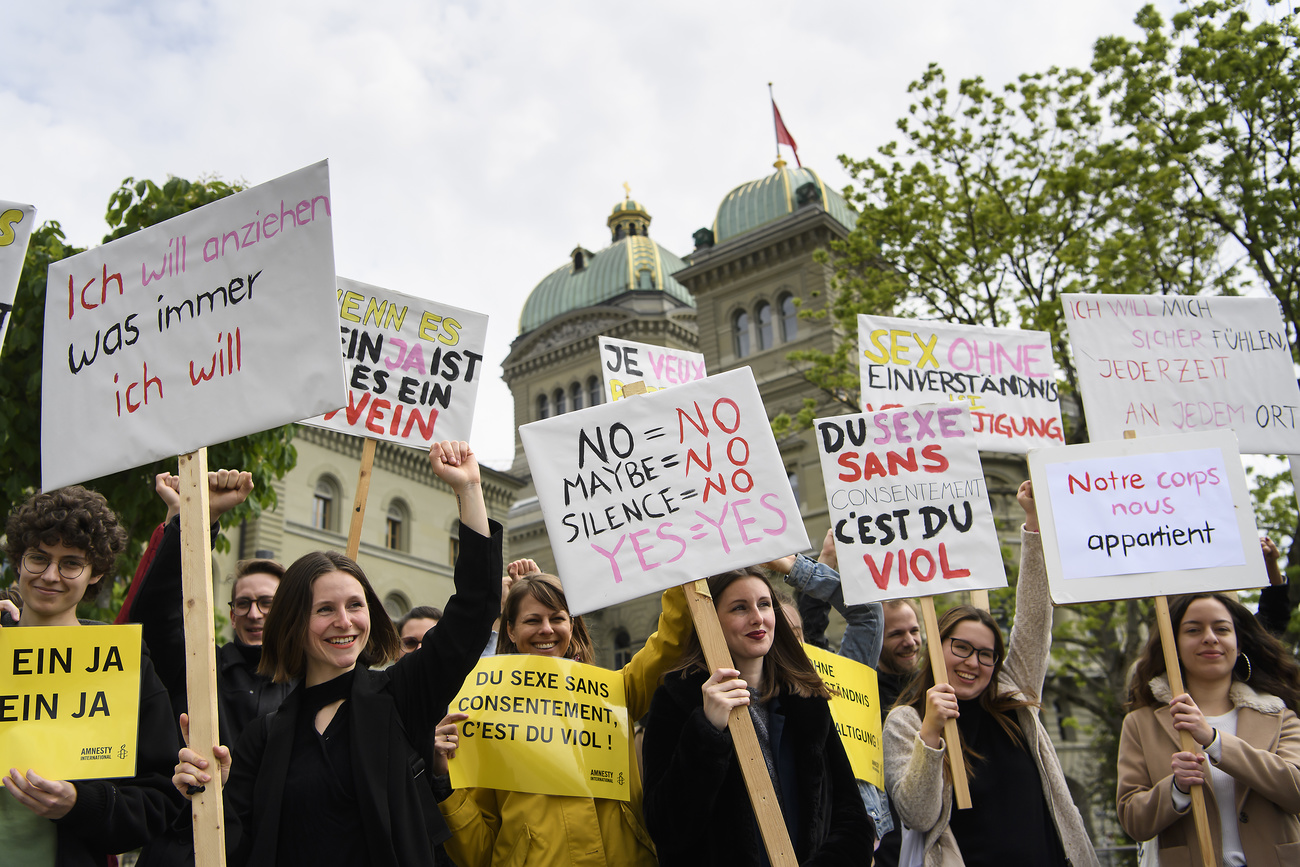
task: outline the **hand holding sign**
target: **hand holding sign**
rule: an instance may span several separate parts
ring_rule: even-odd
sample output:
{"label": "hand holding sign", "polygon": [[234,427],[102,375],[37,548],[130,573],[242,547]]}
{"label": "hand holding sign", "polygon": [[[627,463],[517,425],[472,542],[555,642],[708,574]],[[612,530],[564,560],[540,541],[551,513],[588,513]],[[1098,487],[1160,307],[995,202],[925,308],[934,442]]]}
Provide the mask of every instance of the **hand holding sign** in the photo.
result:
{"label": "hand holding sign", "polygon": [[960,715],[958,703],[954,687],[949,683],[937,683],[927,691],[925,712],[919,735],[922,741],[934,750],[942,747],[942,738],[945,726],[949,720],[956,720]]}
{"label": "hand holding sign", "polygon": [[[172,780],[174,786],[184,796],[189,799],[203,791],[205,786],[213,780],[208,770],[209,762],[196,752],[189,748],[190,739],[188,714],[181,713],[179,717],[180,726],[186,746],[179,751],[178,760]],[[213,752],[219,764],[221,781],[223,787],[228,779],[232,760],[229,749],[221,745],[214,745]]]}
{"label": "hand holding sign", "polygon": [[750,697],[746,682],[740,678],[740,672],[734,669],[718,668],[702,686],[704,714],[710,723],[720,731],[727,728],[730,715],[734,708],[750,705]]}
{"label": "hand holding sign", "polygon": [[439,723],[435,729],[435,752],[433,758],[433,774],[438,777],[447,776],[449,772],[449,760],[454,758],[459,744],[459,735],[457,724],[469,718],[466,713],[454,712],[446,715]]}
{"label": "hand holding sign", "polygon": [[33,771],[29,770],[24,778],[16,769],[11,768],[8,776],[3,779],[4,786],[17,801],[26,807],[39,817],[54,820],[61,819],[69,813],[77,801],[77,791],[74,785],[68,781],[45,780]]}

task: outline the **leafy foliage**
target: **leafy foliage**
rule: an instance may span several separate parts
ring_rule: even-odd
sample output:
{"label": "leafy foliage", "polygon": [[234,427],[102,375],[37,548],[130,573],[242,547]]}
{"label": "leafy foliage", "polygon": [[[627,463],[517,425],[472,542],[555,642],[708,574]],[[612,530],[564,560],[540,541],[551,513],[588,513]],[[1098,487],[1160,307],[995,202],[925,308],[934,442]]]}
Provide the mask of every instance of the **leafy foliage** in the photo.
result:
{"label": "leafy foliage", "polygon": [[[40,486],[41,376],[46,275],[50,264],[82,251],[68,245],[59,224],[50,221],[33,232],[19,284],[13,317],[0,361],[0,465],[8,468],[0,488],[0,507],[5,515]],[[88,482],[86,486],[103,493],[122,520],[131,541],[119,562],[114,583],[105,582],[99,600],[87,600],[79,611],[82,616],[111,620],[120,606],[125,584],[153,530],[166,512],[154,490],[155,474],[176,471],[176,459],[167,459]],[[151,181],[127,178],[109,198],[105,244],[237,192],[243,187],[212,178],[193,182],[171,177],[161,187]],[[255,490],[247,501],[223,517],[228,526],[254,516],[277,503],[272,481],[283,477],[296,464],[297,454],[292,442],[294,427],[289,425],[209,447],[209,466],[245,468],[254,474]],[[216,542],[221,550],[228,549],[229,542],[222,537]]]}

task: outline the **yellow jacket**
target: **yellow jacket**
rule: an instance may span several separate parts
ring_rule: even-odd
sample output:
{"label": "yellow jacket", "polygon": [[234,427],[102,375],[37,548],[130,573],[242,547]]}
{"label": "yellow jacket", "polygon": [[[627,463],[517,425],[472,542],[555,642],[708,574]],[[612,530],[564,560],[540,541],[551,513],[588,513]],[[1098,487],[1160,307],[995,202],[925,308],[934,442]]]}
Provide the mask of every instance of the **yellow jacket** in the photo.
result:
{"label": "yellow jacket", "polygon": [[[642,784],[634,751],[629,743],[631,801],[625,802],[615,800],[558,796],[481,788],[457,790],[439,806],[453,837],[445,843],[446,850],[459,867],[562,867],[642,865],[654,867],[657,863],[654,847],[642,817]],[[674,588],[664,592],[657,630],[622,670],[629,720],[639,720],[647,711],[662,674],[676,665],[691,631],[690,617],[683,590]]]}

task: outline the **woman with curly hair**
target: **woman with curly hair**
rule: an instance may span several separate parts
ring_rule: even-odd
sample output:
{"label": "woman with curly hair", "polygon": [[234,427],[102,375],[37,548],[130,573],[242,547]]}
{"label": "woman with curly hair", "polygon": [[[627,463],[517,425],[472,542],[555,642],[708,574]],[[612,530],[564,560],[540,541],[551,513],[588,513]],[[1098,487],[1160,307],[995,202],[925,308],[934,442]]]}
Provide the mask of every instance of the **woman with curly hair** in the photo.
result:
{"label": "woman with curly hair", "polygon": [[[123,779],[61,781],[43,778],[34,767],[23,773],[11,768],[2,783],[8,794],[0,796],[0,825],[4,830],[5,858],[26,865],[67,867],[104,864],[109,856],[143,846],[164,833],[183,807],[168,779],[179,742],[167,692],[156,675],[146,647],[142,648],[135,776]],[[3,627],[79,626],[76,608],[90,589],[98,587],[125,548],[128,537],[102,495],[77,486],[36,494],[12,511],[6,523],[7,555],[17,571],[19,605],[11,598],[0,600]]]}
{"label": "woman with curly hair", "polygon": [[[655,866],[657,857],[641,817],[641,778],[636,760],[630,762],[630,802],[588,797],[572,797],[480,788],[453,790],[444,781],[440,809],[454,835],[445,845],[449,855],[460,867],[486,867],[497,864],[582,865],[589,867]],[[582,616],[572,616],[558,577],[536,571],[536,564],[528,560],[511,563],[511,575],[517,575],[503,602],[497,655],[518,653],[565,658],[593,664],[594,647]],[[658,629],[621,670],[629,721],[644,716],[659,677],[677,662],[691,629],[683,591],[678,587],[663,593]],[[436,781],[447,774],[446,757],[454,756],[458,734],[456,725],[468,715],[456,712],[445,717],[436,730],[436,745],[439,755]]]}
{"label": "woman with curly hair", "polygon": [[[1137,840],[1157,838],[1161,864],[1199,864],[1203,858],[1190,810],[1192,785],[1204,785],[1216,864],[1226,867],[1300,864],[1300,718],[1300,664],[1240,603],[1223,594],[1198,594],[1178,598],[1169,606],[1185,693],[1172,696],[1159,634],[1154,631],[1129,683],[1129,713],[1123,722],[1118,761],[1118,812],[1121,826]],[[1181,732],[1188,731],[1205,752],[1186,752],[1179,746]]]}
{"label": "woman with curly hair", "polygon": [[767,864],[767,857],[728,728],[731,710],[748,706],[798,862],[807,865],[870,865],[874,846],[874,827],[863,804],[845,750],[829,713],[829,692],[802,649],[764,571],[756,566],[712,576],[707,582],[734,666],[709,672],[698,640],[693,640],[677,669],[666,675],[653,700],[645,728],[646,820],[663,865],[726,865],[732,867]]}

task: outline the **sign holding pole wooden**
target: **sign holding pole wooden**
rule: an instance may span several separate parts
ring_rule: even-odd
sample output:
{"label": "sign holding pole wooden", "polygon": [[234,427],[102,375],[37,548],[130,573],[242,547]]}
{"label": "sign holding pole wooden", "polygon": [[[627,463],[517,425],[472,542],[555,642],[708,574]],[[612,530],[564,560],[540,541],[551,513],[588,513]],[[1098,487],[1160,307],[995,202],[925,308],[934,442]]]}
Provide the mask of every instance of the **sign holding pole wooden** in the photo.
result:
{"label": "sign holding pole wooden", "polygon": [[375,439],[367,437],[364,442],[358,478],[357,490],[355,495],[346,553],[349,558],[355,561],[359,553],[360,537],[363,524],[377,443]]}
{"label": "sign holding pole wooden", "polygon": [[[775,791],[764,760],[748,706],[732,708],[728,723],[736,753],[769,859],[773,867],[794,867],[797,862]],[[683,586],[697,635],[710,672],[734,666],[706,580],[701,579]]]}
{"label": "sign holding pole wooden", "polygon": [[[958,809],[969,809],[972,805],[959,731],[956,719],[947,719],[944,726],[944,735],[947,759],[952,778],[955,802]],[[949,683],[947,673],[934,603],[932,595],[920,599],[932,669],[936,684]]]}
{"label": "sign holding pole wooden", "polygon": [[[208,475],[206,447],[179,457],[181,513],[182,576],[186,657],[186,679],[190,725],[190,746],[210,763],[211,768],[219,767],[212,749],[219,739],[215,655],[215,634],[211,572]],[[214,772],[204,791],[192,797],[194,847],[197,867],[223,867],[225,860],[224,823],[220,774]]]}

